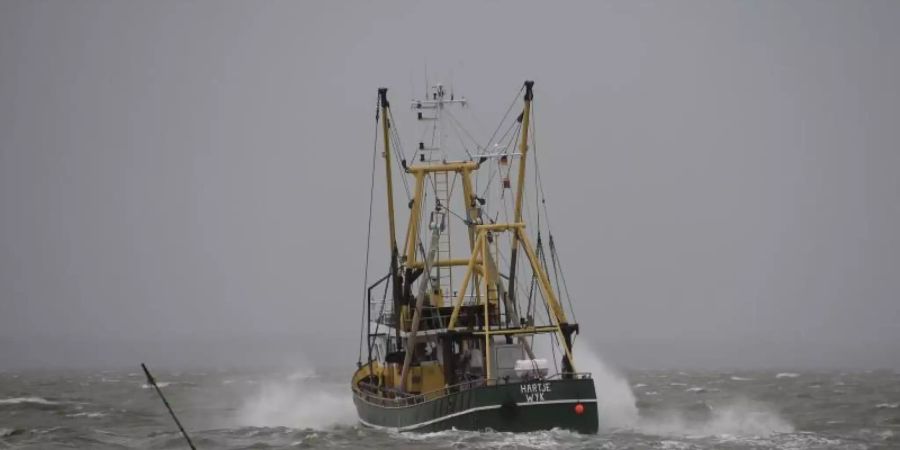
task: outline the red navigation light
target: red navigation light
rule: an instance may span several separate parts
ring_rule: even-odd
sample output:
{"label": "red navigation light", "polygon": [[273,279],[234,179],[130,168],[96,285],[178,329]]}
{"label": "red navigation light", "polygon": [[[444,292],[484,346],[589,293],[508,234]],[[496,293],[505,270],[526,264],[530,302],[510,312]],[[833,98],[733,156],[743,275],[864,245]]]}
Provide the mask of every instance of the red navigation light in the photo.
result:
{"label": "red navigation light", "polygon": [[580,403],[577,403],[574,408],[574,412],[578,415],[582,415],[584,413],[585,409],[584,405]]}

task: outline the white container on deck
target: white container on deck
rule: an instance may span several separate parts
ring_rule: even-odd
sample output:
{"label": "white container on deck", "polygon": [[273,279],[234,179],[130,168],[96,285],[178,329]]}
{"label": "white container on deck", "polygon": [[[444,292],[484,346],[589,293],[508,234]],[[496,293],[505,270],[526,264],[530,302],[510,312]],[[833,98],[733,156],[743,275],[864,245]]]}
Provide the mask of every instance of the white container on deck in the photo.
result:
{"label": "white container on deck", "polygon": [[537,358],[535,359],[529,359],[517,360],[515,364],[515,371],[518,377],[523,378],[533,378],[546,376],[549,372],[549,364],[547,360],[543,358]]}

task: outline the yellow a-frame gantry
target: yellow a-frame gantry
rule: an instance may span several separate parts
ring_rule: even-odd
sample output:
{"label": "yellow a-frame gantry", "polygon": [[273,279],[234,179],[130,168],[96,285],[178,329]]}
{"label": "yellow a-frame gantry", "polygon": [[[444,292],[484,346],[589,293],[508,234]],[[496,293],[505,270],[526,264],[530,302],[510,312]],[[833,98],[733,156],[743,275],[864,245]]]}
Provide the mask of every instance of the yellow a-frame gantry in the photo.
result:
{"label": "yellow a-frame gantry", "polygon": [[[480,258],[484,259],[484,255],[491,255],[487,237],[488,233],[510,232],[514,234],[513,242],[517,242],[521,246],[529,260],[533,272],[536,276],[543,296],[549,307],[552,325],[547,327],[536,327],[532,326],[517,328],[508,328],[494,331],[490,330],[489,309],[490,300],[476,295],[484,306],[484,329],[478,334],[484,334],[485,338],[486,366],[486,375],[490,380],[492,373],[492,368],[490,364],[490,338],[492,334],[513,335],[519,335],[546,332],[556,332],[559,336],[559,341],[574,372],[574,364],[573,357],[561,325],[567,323],[566,315],[551,286],[548,275],[539,261],[532,245],[525,232],[525,223],[499,223],[487,225],[476,225],[477,233],[475,246],[470,259],[457,296],[454,301],[452,313],[447,326],[447,330],[456,330],[460,310],[467,290]],[[489,272],[483,277],[486,293],[490,283],[497,283],[499,274]]]}
{"label": "yellow a-frame gantry", "polygon": [[[453,310],[447,326],[447,330],[455,330],[461,307],[470,283],[474,277],[475,299],[484,305],[484,328],[475,334],[483,334],[485,339],[486,378],[491,379],[493,374],[490,344],[492,335],[525,335],[550,332],[556,332],[571,369],[574,373],[574,360],[563,326],[568,323],[565,312],[553,290],[546,272],[525,232],[525,224],[522,220],[522,209],[528,149],[528,136],[533,95],[532,90],[533,82],[525,81],[524,109],[520,118],[522,125],[519,152],[519,167],[516,193],[514,222],[507,223],[479,224],[477,218],[477,209],[471,174],[481,166],[479,161],[463,161],[432,163],[404,167],[415,179],[413,198],[402,252],[398,252],[395,232],[388,117],[389,105],[385,97],[386,89],[380,90],[383,121],[384,153],[386,168],[390,243],[394,255],[392,262],[394,274],[398,275],[400,254],[404,256],[402,263],[407,269],[425,269],[425,261],[418,261],[416,252],[422,216],[426,175],[440,173],[455,173],[460,175],[468,225],[468,237],[471,254],[468,259],[463,258],[434,261],[433,267],[466,266],[466,271],[453,304]],[[489,305],[497,301],[500,279],[496,266],[489,262],[494,260],[490,249],[488,234],[513,232],[512,240],[510,278],[514,277],[516,254],[520,246],[528,259],[550,313],[551,326],[521,326],[517,328],[490,329]],[[482,284],[486,295],[481,296]],[[395,296],[400,290],[395,286]]]}

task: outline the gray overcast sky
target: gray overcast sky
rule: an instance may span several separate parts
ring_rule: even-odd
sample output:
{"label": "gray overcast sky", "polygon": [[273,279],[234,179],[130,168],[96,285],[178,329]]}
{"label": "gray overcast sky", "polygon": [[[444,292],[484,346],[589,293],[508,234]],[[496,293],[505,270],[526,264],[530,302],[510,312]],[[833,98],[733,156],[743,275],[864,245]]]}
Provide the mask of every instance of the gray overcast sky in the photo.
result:
{"label": "gray overcast sky", "polygon": [[[900,367],[900,3],[891,1],[632,2],[248,2],[188,1],[122,2],[73,0],[0,2],[0,367],[134,364],[143,359],[174,365],[288,363],[302,355],[349,366],[355,360],[376,88],[385,85],[398,106],[420,89],[424,62],[472,100],[472,112],[491,129],[525,79],[535,79],[543,173],[554,226],[586,342],[619,367]],[[412,127],[405,128],[406,146],[413,145]]]}

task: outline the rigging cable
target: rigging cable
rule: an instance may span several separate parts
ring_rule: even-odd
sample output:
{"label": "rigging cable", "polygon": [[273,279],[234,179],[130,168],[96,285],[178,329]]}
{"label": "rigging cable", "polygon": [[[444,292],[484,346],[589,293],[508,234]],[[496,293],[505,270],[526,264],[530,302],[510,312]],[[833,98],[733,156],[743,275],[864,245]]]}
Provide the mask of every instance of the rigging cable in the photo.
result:
{"label": "rigging cable", "polygon": [[377,155],[379,109],[376,105],[375,125],[375,129],[373,147],[372,164],[370,180],[370,198],[368,214],[368,226],[366,242],[366,252],[363,289],[363,306],[361,314],[358,365],[361,361],[363,344],[363,328],[369,329],[365,321],[365,316],[367,305],[367,298],[369,261],[371,238],[373,212],[375,175]]}
{"label": "rigging cable", "polygon": [[[550,333],[552,335],[551,342],[552,358],[554,362],[554,367],[558,374],[559,368],[556,355],[556,347],[561,345],[557,333]],[[538,289],[538,292],[543,300],[544,310],[547,315],[548,323],[554,324],[548,303],[548,299],[544,295],[543,290]],[[545,254],[540,236],[538,236],[536,255],[539,260],[542,261],[544,267],[546,267],[546,259]],[[535,278],[538,275],[534,274]],[[553,345],[554,341],[556,345]]]}
{"label": "rigging cable", "polygon": [[[440,139],[440,132],[438,128],[439,123],[441,122],[440,117],[440,108],[436,107],[435,110],[436,119],[432,123],[431,133],[430,148],[435,148],[435,136],[437,135],[438,139]],[[430,162],[434,159],[432,153],[429,153],[428,160]]]}
{"label": "rigging cable", "polygon": [[448,212],[453,216],[457,218],[465,225],[470,225],[470,221],[466,218],[453,211],[452,209],[447,206],[442,204],[442,208]]}
{"label": "rigging cable", "polygon": [[559,272],[562,283],[563,289],[566,295],[572,315],[573,321],[577,322],[577,321],[571,300],[568,290],[567,285],[562,266],[561,260],[557,252],[552,234],[549,237],[549,244],[551,249],[552,255],[555,255],[556,264],[560,265],[559,266]]}
{"label": "rigging cable", "polygon": [[518,102],[519,96],[524,89],[524,85],[519,88],[512,101],[503,116],[497,127],[489,139],[484,148],[484,149],[488,149],[493,141],[494,138],[499,131],[503,124],[506,120],[510,112],[516,104]]}
{"label": "rigging cable", "polygon": [[[533,152],[533,160],[535,167],[536,188],[540,188],[540,203],[543,203],[545,215],[547,217],[545,196],[544,195],[542,185],[540,185],[539,169],[537,155],[537,147],[534,134],[536,132],[534,126],[531,130],[531,137],[534,149]],[[550,247],[550,254],[555,284],[557,299],[561,298],[561,293],[558,272],[555,258],[553,252],[553,247]],[[540,219],[540,207],[537,197],[535,215]],[[548,237],[552,237],[552,232],[549,221],[549,216],[547,218]],[[546,263],[546,254],[544,254],[544,265],[549,274],[549,267]],[[571,301],[570,303],[570,311],[572,311],[574,321],[574,312],[571,307]]]}
{"label": "rigging cable", "polygon": [[[401,171],[405,172],[402,161],[406,160],[405,153],[402,147],[402,143],[399,137],[399,133],[396,129],[396,123],[393,117],[391,109],[388,107],[389,123],[389,132],[391,133],[391,137],[390,141],[394,150],[394,156],[395,162]],[[407,196],[407,203],[411,198],[407,177],[402,176],[403,185]]]}
{"label": "rigging cable", "polygon": [[[540,193],[540,202],[542,206],[547,225],[550,251],[552,260],[554,265],[554,276],[556,279],[558,296],[560,292],[560,285],[561,283],[572,318],[573,322],[577,323],[577,319],[571,297],[569,293],[561,263],[555,246],[549,214],[537,157],[537,145],[535,136],[536,130],[536,115],[532,114],[532,137],[535,171],[535,178],[538,189]],[[537,211],[538,220],[540,220],[540,211]],[[562,283],[559,282],[561,277]]]}
{"label": "rigging cable", "polygon": [[[382,319],[384,314],[385,305],[387,304],[387,298],[388,288],[392,281],[388,280],[385,284],[385,286],[379,311],[378,318],[376,321],[375,333],[372,334],[377,337]],[[386,353],[390,353],[388,349],[386,349]],[[367,327],[371,325],[368,323]]]}
{"label": "rigging cable", "polygon": [[449,110],[445,111],[445,112],[450,119],[453,131],[459,141],[461,146],[466,153],[469,159],[472,160],[473,156],[466,145],[462,138],[462,134],[464,134],[474,143],[477,150],[481,150],[478,145],[477,140],[468,132]]}
{"label": "rigging cable", "polygon": [[[504,154],[509,154],[510,143],[514,149],[518,144],[519,132],[521,125],[516,122],[514,122],[507,131],[501,139],[505,138],[514,127],[515,129],[515,140],[510,142],[502,148]],[[493,180],[495,175],[499,172],[499,166],[496,170],[491,171],[481,196],[482,198],[486,198],[487,193]],[[477,191],[477,185],[476,188]]]}

